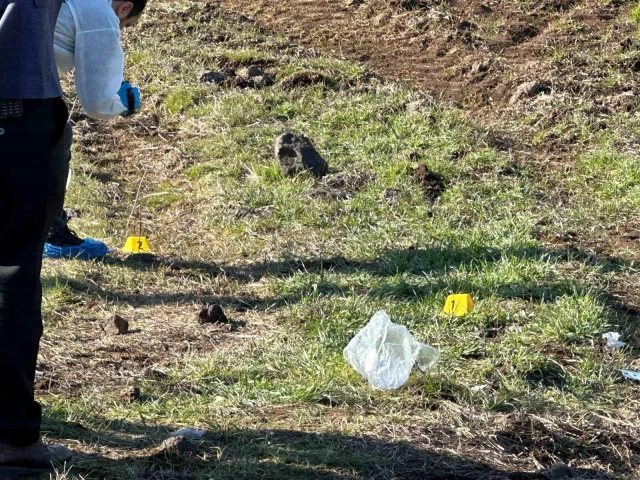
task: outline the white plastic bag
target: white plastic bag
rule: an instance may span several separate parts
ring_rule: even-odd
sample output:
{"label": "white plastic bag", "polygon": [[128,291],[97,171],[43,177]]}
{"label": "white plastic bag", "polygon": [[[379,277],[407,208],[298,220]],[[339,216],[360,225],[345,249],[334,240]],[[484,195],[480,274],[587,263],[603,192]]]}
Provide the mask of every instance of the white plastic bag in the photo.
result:
{"label": "white plastic bag", "polygon": [[375,388],[382,389],[396,389],[402,386],[409,378],[411,370],[416,362],[421,371],[427,371],[436,365],[440,357],[440,353],[437,349],[418,342],[404,326],[394,324],[383,310],[375,314],[367,325],[357,333],[344,350],[345,360]]}
{"label": "white plastic bag", "polygon": [[625,343],[619,340],[620,334],[616,332],[610,332],[602,335],[602,336],[606,341],[606,348],[611,351],[617,350],[625,346]]}

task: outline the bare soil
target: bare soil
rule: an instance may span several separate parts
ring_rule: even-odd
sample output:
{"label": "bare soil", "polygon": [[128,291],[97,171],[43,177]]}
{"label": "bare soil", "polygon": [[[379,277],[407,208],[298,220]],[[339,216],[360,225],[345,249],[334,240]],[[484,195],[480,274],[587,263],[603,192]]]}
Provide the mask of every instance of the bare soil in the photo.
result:
{"label": "bare soil", "polygon": [[[627,0],[601,1],[587,0],[545,0],[530,3],[511,1],[483,0],[362,0],[358,1],[298,0],[283,3],[266,0],[221,0],[224,6],[251,16],[257,21],[289,36],[303,44],[328,52],[335,56],[363,61],[384,77],[423,88],[439,100],[446,100],[464,108],[498,113],[496,109],[507,104],[520,84],[540,79],[549,81],[556,91],[584,92],[589,83],[584,77],[584,64],[575,64],[567,71],[560,71],[549,52],[577,46],[599,59],[608,51],[633,46],[634,26],[624,22],[614,26],[614,21],[632,3]],[[632,69],[636,63],[614,66],[614,68]]]}

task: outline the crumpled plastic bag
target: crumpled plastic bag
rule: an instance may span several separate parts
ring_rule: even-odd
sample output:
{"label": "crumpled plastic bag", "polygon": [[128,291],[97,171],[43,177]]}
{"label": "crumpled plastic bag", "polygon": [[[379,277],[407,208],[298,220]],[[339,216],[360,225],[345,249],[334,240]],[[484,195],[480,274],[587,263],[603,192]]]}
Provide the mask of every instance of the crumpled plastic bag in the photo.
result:
{"label": "crumpled plastic bag", "polygon": [[606,348],[611,351],[617,350],[625,346],[625,343],[619,340],[620,334],[616,332],[609,332],[602,335],[602,336],[606,341]]}
{"label": "crumpled plastic bag", "polygon": [[181,436],[187,438],[194,439],[198,439],[203,438],[206,432],[202,430],[194,428],[181,428],[175,432],[170,435],[170,437],[176,437]]}
{"label": "crumpled plastic bag", "polygon": [[406,327],[393,323],[385,311],[380,311],[375,314],[367,325],[357,333],[344,350],[344,359],[376,389],[397,389],[406,383],[415,363],[423,372],[432,369],[437,364],[440,358],[439,350],[419,342],[413,337]]}

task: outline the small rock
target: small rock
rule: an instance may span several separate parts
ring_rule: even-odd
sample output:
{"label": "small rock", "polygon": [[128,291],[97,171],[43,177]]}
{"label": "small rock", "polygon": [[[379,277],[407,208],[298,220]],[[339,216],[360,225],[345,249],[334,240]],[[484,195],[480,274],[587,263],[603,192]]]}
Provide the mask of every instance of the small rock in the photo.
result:
{"label": "small rock", "polygon": [[239,72],[239,75],[245,77],[253,78],[254,77],[259,77],[264,75],[264,71],[259,67],[255,65],[250,65],[250,66],[243,69]]}
{"label": "small rock", "polygon": [[116,314],[113,314],[105,321],[102,327],[104,332],[109,335],[125,335],[129,333],[129,322],[125,319]]}
{"label": "small rock", "polygon": [[421,163],[416,170],[414,176],[414,181],[422,187],[425,196],[428,200],[433,201],[440,197],[446,188],[443,179],[437,174],[433,172],[423,163]]}
{"label": "small rock", "polygon": [[226,77],[224,73],[216,71],[209,70],[205,70],[200,77],[200,82],[206,84],[211,84],[220,85],[226,81]]}
{"label": "small rock", "polygon": [[187,438],[183,436],[174,436],[176,437],[171,437],[164,441],[157,449],[155,456],[164,456],[183,455],[196,452],[198,448],[197,445]]}
{"label": "small rock", "polygon": [[291,177],[305,171],[311,171],[316,178],[322,177],[328,173],[328,164],[315,149],[308,138],[303,135],[297,135],[287,132],[276,138],[275,145],[275,156],[279,164],[283,175]]}
{"label": "small rock", "polygon": [[509,103],[513,104],[525,98],[531,98],[548,89],[543,83],[536,81],[532,81],[521,84],[511,98]]}
{"label": "small rock", "polygon": [[575,478],[575,473],[570,467],[565,464],[561,463],[553,466],[543,471],[542,473],[546,479],[551,480],[558,480],[570,478]]}
{"label": "small rock", "polygon": [[200,324],[213,323],[219,323],[230,324],[229,320],[226,316],[221,306],[217,304],[203,306],[198,315],[198,321]]}
{"label": "small rock", "polygon": [[126,387],[120,391],[120,398],[125,401],[131,403],[135,402],[137,400],[141,397],[141,390],[137,387]]}

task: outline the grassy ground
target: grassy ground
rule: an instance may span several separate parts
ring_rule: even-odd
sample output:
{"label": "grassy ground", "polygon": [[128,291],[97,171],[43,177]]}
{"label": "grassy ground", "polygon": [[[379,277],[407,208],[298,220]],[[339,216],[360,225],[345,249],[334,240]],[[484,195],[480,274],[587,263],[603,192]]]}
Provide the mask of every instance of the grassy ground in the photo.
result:
{"label": "grassy ground", "polygon": [[[140,27],[127,36],[128,76],[145,91],[145,109],[136,117],[103,124],[75,115],[74,177],[67,203],[83,212],[73,228],[118,247],[141,227],[156,255],[128,256],[117,252],[102,262],[46,261],[44,270],[46,331],[40,362],[39,399],[45,407],[45,435],[49,441],[61,440],[81,453],[68,478],[210,479],[247,478],[544,478],[535,472],[564,461],[582,478],[636,478],[639,462],[637,386],[621,378],[621,368],[640,368],[637,338],[637,251],[640,172],[636,143],[636,116],[620,113],[613,134],[582,128],[584,149],[561,165],[519,162],[498,130],[431,101],[419,93],[375,78],[363,67],[305,50],[209,3],[155,1]],[[374,391],[342,360],[342,348],[380,308],[444,354],[439,367],[429,374],[415,373],[406,386],[395,392]],[[273,158],[273,139],[287,129],[308,135],[331,166],[326,179],[284,178]],[[276,78],[276,85],[262,89],[206,86],[198,81],[202,67],[228,70],[258,63]],[[205,428],[208,435],[181,454],[157,448],[171,431],[184,426]],[[218,302],[241,327],[201,326],[195,321],[201,304]],[[456,319],[440,312],[449,293],[472,293],[478,308],[469,316]],[[434,196],[413,180],[419,162],[442,177],[445,189]],[[104,334],[100,323],[114,311],[131,321],[133,332],[116,338]],[[285,80],[311,70],[333,82],[290,88]],[[570,242],[577,235],[598,241],[603,232],[615,232],[619,241],[603,249]],[[619,331],[628,347],[616,352],[606,351],[600,337],[607,331]],[[120,391],[133,386],[141,390],[134,401]]]}

